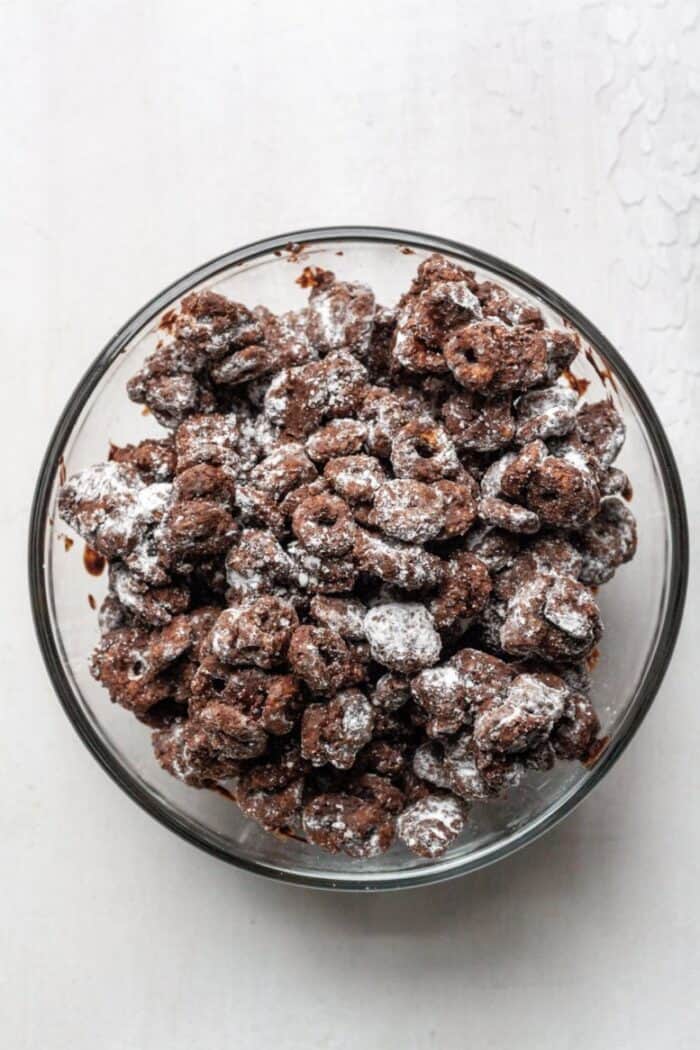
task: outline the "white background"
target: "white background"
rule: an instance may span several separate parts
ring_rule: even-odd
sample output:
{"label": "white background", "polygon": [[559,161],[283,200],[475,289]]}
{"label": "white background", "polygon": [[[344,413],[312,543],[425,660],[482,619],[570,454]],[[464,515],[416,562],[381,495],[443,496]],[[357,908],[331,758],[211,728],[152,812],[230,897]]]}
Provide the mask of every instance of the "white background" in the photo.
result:
{"label": "white background", "polygon": [[402,226],[462,239],[522,265],[576,302],[627,355],[666,424],[684,476],[696,553],[699,499],[699,197],[700,17],[697,3],[411,0],[221,2],[11,0],[0,5],[3,77],[0,98],[2,538],[2,835],[0,1041],[9,1050],[208,1050],[217,1046],[365,1050],[480,1047],[682,1050],[697,1046],[699,954],[698,602],[694,583],[676,656],[657,701],[633,745],[605,782],[564,825],[502,865],[440,887],[396,895],[352,897],[297,890],[255,879],[208,858],[157,825],[114,787],[84,750],[54,699],[32,634],[25,583],[25,533],[32,486],[51,429],[77,379],[113,331],[154,292],[207,258],[259,237],[315,224],[364,223]]}

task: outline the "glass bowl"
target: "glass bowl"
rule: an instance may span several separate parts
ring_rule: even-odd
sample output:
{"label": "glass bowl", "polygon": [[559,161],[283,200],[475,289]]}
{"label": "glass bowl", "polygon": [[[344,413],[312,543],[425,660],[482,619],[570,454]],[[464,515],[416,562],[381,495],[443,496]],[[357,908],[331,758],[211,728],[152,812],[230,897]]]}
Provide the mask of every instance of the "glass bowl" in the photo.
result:
{"label": "glass bowl", "polygon": [[[143,808],[182,837],[234,865],[284,881],[318,887],[368,890],[417,886],[469,872],[501,858],[533,840],[566,815],[602,779],[634,735],[658,690],[672,653],[682,613],[687,575],[687,524],[679,475],[664,432],[649,400],[623,358],[585,317],[542,283],[502,261],[470,247],[431,236],[390,229],[346,227],[302,231],[262,241],[231,252],[194,270],[152,299],[109,342],[76,388],[53,434],[39,476],[31,517],[29,569],[34,618],[42,652],[58,697],[83,741],[108,773]],[[149,731],[129,713],[110,703],[104,690],[90,676],[87,660],[97,638],[96,612],[106,587],[105,577],[86,573],[79,540],[72,545],[54,507],[61,478],[107,457],[108,442],[127,443],[161,432],[154,421],[126,397],[125,382],[156,344],[159,315],[193,288],[210,287],[251,305],[259,302],[279,311],[303,305],[306,294],[296,281],[304,265],[317,264],[335,271],[339,277],[364,281],[374,288],[380,302],[393,303],[409,283],[420,260],[436,250],[475,269],[482,278],[493,278],[535,303],[554,324],[566,323],[579,332],[585,348],[574,371],[589,381],[586,397],[594,400],[611,393],[627,423],[627,440],[619,461],[634,483],[633,507],[639,524],[639,549],[634,561],[620,569],[599,594],[606,630],[593,679],[593,696],[609,743],[592,770],[575,763],[559,763],[548,773],[531,773],[507,800],[474,806],[466,830],[440,860],[418,859],[399,845],[383,856],[363,862],[325,854],[305,843],[273,837],[242,816],[234,805],[214,792],[189,788],[162,771],[152,755]]]}

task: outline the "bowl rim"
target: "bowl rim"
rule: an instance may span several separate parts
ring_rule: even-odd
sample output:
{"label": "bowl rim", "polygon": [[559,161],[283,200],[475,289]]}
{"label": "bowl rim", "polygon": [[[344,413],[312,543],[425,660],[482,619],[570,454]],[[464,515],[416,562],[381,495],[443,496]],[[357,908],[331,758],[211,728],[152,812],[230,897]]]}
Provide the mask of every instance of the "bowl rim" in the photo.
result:
{"label": "bowl rim", "polygon": [[[41,465],[29,519],[29,585],[33,619],[43,659],[55,691],[71,724],[95,759],[128,796],[164,826],[206,852],[244,870],[294,885],[339,890],[385,890],[424,886],[462,875],[497,862],[540,837],[572,811],[608,773],[636,733],[657,693],[670,662],[680,626],[686,594],[689,562],[687,513],[679,473],[668,439],[650,400],[621,354],[578,309],[541,281],[508,262],[472,246],[441,237],[403,229],[352,225],[303,229],[253,242],[214,258],[172,282],[137,311],[106,344],[79,381],[56,424]],[[235,265],[296,245],[308,248],[327,242],[375,242],[447,253],[515,283],[570,320],[622,377],[626,390],[640,414],[658,462],[665,495],[669,507],[670,559],[667,609],[657,640],[654,658],[646,670],[619,738],[611,743],[589,775],[528,824],[472,856],[440,861],[422,868],[379,873],[317,873],[283,869],[234,854],[200,835],[196,824],[168,809],[119,763],[115,762],[78,704],[63,666],[53,631],[45,582],[45,543],[50,511],[49,502],[64,447],[81,413],[102,377],[133,337],[175,299],[194,286]]]}

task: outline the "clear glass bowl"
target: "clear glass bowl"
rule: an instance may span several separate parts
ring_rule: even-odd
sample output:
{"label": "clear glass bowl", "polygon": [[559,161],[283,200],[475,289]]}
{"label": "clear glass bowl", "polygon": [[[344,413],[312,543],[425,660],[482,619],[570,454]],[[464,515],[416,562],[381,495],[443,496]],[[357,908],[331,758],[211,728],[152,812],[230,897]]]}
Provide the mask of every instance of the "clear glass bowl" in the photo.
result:
{"label": "clear glass bowl", "polygon": [[[501,858],[533,840],[571,811],[606,774],[636,731],[657,692],[672,653],[682,613],[687,575],[687,525],[679,476],[670,448],[652,405],[622,357],[587,319],[550,289],[507,263],[461,244],[406,231],[351,227],[311,230],[281,236],[232,251],[183,277],[149,302],[110,340],[75,390],[54,432],[40,473],[31,518],[29,568],[34,617],[42,652],[58,697],[85,744],[114,780],[149,813],[190,842],[240,867],[289,882],[336,889],[383,889],[421,885],[469,872]],[[159,315],[194,287],[213,287],[235,299],[280,310],[302,306],[306,294],[295,281],[304,266],[317,264],[332,269],[341,277],[370,283],[381,302],[392,303],[409,283],[420,260],[435,250],[450,256],[532,300],[554,324],[567,323],[579,332],[587,351],[581,354],[574,371],[591,382],[586,397],[595,400],[611,392],[625,419],[628,437],[619,461],[634,484],[633,508],[639,523],[639,548],[635,561],[621,568],[599,594],[606,630],[593,677],[595,703],[610,743],[593,769],[561,762],[549,773],[532,773],[506,801],[474,805],[468,827],[446,855],[436,861],[419,859],[398,845],[385,855],[365,862],[327,855],[303,843],[275,838],[241,815],[235,806],[215,793],[188,788],[161,770],[152,755],[149,731],[124,710],[109,703],[106,693],[90,676],[87,660],[97,638],[96,612],[107,582],[86,573],[79,541],[66,551],[65,530],[55,511],[59,479],[106,457],[109,441],[126,444],[160,431],[153,419],[126,398],[125,382],[155,345]]]}

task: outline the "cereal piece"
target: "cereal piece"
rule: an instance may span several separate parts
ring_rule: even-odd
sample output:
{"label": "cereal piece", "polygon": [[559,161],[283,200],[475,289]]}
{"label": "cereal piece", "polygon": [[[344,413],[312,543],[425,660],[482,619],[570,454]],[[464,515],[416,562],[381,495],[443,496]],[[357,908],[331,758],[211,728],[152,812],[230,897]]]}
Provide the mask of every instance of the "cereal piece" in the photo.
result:
{"label": "cereal piece", "polygon": [[518,753],[537,746],[547,739],[564,712],[569,692],[564,682],[553,673],[539,674],[521,674],[514,678],[506,697],[484,705],[476,716],[474,724],[474,740],[478,748],[484,751],[494,750],[509,753]]}
{"label": "cereal piece", "polygon": [[323,359],[318,366],[319,381],[323,392],[323,419],[342,418],[355,415],[363,401],[368,382],[367,370],[353,355],[344,350],[340,350]]}
{"label": "cereal piece", "polygon": [[544,440],[553,437],[561,437],[571,432],[577,424],[576,407],[578,399],[577,393],[568,386],[558,385],[539,390],[529,391],[522,395],[517,404],[516,410],[517,426],[515,434],[516,441],[520,444],[526,444],[536,439]]}
{"label": "cereal piece", "polygon": [[245,529],[240,535],[237,543],[229,549],[226,559],[226,577],[230,588],[241,600],[267,593],[284,593],[292,571],[291,560],[272,533],[266,530]]}
{"label": "cereal piece", "polygon": [[382,711],[391,712],[396,711],[406,703],[410,697],[410,684],[407,679],[397,674],[388,673],[381,676],[377,681],[371,695],[371,700],[374,707]]}
{"label": "cereal piece", "polygon": [[154,587],[142,578],[131,572],[120,563],[114,563],[110,569],[110,585],[122,608],[128,611],[135,620],[142,624],[160,626],[166,624],[176,615],[187,609],[190,599],[190,594],[187,586],[169,584]]}
{"label": "cereal piece", "polygon": [[520,545],[516,536],[489,526],[486,526],[479,530],[472,530],[467,540],[467,547],[484,562],[491,573],[498,573],[510,566],[520,550]]}
{"label": "cereal piece", "polygon": [[369,642],[373,659],[392,670],[410,674],[435,663],[439,657],[441,648],[441,639],[434,626],[433,619],[425,607],[417,603],[382,603],[368,611],[364,623],[365,634]]}
{"label": "cereal piece", "polygon": [[196,717],[190,720],[190,725],[201,729],[207,734],[209,748],[233,760],[245,760],[254,758],[263,753],[267,745],[267,734],[254,718],[237,708],[216,700],[210,702],[203,707]]}
{"label": "cereal piece", "polygon": [[465,806],[451,795],[438,795],[434,794],[418,800],[404,810],[397,822],[397,835],[413,853],[425,858],[434,859],[442,856],[463,829],[465,821]]}
{"label": "cereal piece", "polygon": [[324,477],[317,477],[313,480],[302,484],[288,492],[279,505],[279,509],[285,519],[291,518],[299,505],[308,498],[317,496],[330,492],[330,487]]}
{"label": "cereal piece", "polygon": [[416,591],[438,586],[443,577],[443,566],[441,560],[420,547],[389,540],[359,528],[356,531],[354,554],[358,568],[367,573],[405,590]]}
{"label": "cereal piece", "polygon": [[514,458],[509,460],[500,477],[500,486],[502,494],[507,498],[515,500],[522,500],[527,495],[529,484],[541,465],[547,460],[548,448],[541,440],[534,440],[524,446]]}
{"label": "cereal piece", "polygon": [[59,490],[58,507],[62,519],[80,535],[90,547],[107,558],[114,558],[125,554],[135,546],[145,530],[144,510],[139,498],[145,487],[136,469],[129,464],[103,463],[83,470],[69,479]]}
{"label": "cereal piece", "polygon": [[411,388],[406,387],[390,390],[383,387],[370,387],[366,391],[358,411],[360,419],[367,422],[368,429],[366,440],[367,448],[372,455],[386,459],[390,459],[392,442],[403,426],[419,417],[428,420],[425,406],[417,392]]}
{"label": "cereal piece", "polygon": [[331,694],[336,692],[355,678],[355,668],[346,642],[337,632],[327,628],[304,625],[296,628],[292,635],[288,653],[289,664],[293,672],[305,681],[309,688],[316,694]]}
{"label": "cereal piece", "polygon": [[460,470],[460,465],[455,448],[445,430],[439,425],[413,421],[403,426],[392,442],[391,461],[395,475],[400,478],[409,478],[428,483],[456,476]]}
{"label": "cereal piece", "polygon": [[583,557],[580,578],[585,584],[600,585],[612,578],[617,567],[631,559],[635,555],[637,544],[637,530],[634,516],[628,507],[620,500],[614,497],[602,501],[599,514],[576,536]]}
{"label": "cereal piece", "polygon": [[239,761],[216,747],[219,740],[213,740],[211,734],[203,728],[189,722],[183,722],[153,733],[153,747],[155,756],[162,768],[176,778],[193,787],[201,787],[236,775],[240,765]]}
{"label": "cereal piece", "polygon": [[313,481],[317,476],[316,468],[308,457],[302,445],[295,443],[288,443],[280,446],[271,453],[252,470],[250,477],[252,484],[261,491],[271,496],[279,502],[292,490],[300,485]]}
{"label": "cereal piece", "polygon": [[309,437],[306,443],[306,450],[312,461],[324,463],[330,459],[361,453],[367,434],[367,426],[361,420],[337,418],[322,427]]}
{"label": "cereal piece", "polygon": [[522,775],[522,767],[517,760],[510,756],[496,755],[491,752],[478,749],[471,734],[465,733],[446,746],[442,768],[449,789],[461,798],[470,801],[487,801],[504,794],[507,788],[516,786]]}
{"label": "cereal piece", "polygon": [[177,457],[177,471],[181,472],[192,466],[202,463],[207,463],[235,472],[239,462],[239,457],[237,451],[239,439],[239,428],[235,414],[229,415],[212,414],[204,416],[192,416],[181,423],[175,434],[175,445]]}
{"label": "cereal piece", "polygon": [[188,571],[193,562],[218,554],[222,554],[230,548],[238,533],[238,527],[229,513],[218,504],[203,499],[175,502],[162,526],[163,551],[169,566],[180,571]]}
{"label": "cereal piece", "polygon": [[516,534],[530,535],[536,533],[540,528],[541,524],[540,519],[534,511],[515,503],[495,497],[482,497],[478,505],[478,512],[480,517],[487,525]]}
{"label": "cereal piece", "polygon": [[622,419],[611,401],[605,400],[593,404],[588,403],[581,406],[576,418],[576,431],[585,449],[591,452],[603,466],[611,466],[623,446],[627,430]]}
{"label": "cereal piece", "polygon": [[368,351],[374,322],[375,300],[371,289],[361,284],[338,281],[326,270],[329,279],[324,279],[313,287],[309,299],[309,312],[308,331],[311,342],[322,355],[345,348],[361,357]]}
{"label": "cereal piece", "polygon": [[284,500],[282,505],[278,506],[272,496],[259,490],[252,486],[237,484],[235,488],[234,502],[239,522],[248,527],[256,529],[269,530],[278,538],[285,534],[286,529]]}
{"label": "cereal piece", "polygon": [[547,373],[547,351],[544,335],[529,327],[510,327],[491,320],[469,324],[455,331],[445,345],[444,352],[445,360],[457,382],[468,390],[492,396],[524,391],[543,382]]}
{"label": "cereal piece", "polygon": [[441,413],[444,427],[457,448],[461,450],[471,450],[479,452],[493,452],[504,448],[512,441],[515,429],[510,397],[499,397],[487,400],[475,394],[464,391],[448,398],[442,406]]}
{"label": "cereal piece", "polygon": [[437,628],[441,630],[451,626],[458,620],[465,621],[464,626],[475,619],[485,606],[492,588],[490,576],[486,565],[475,555],[467,551],[463,551],[449,558],[444,567],[444,576],[437,595],[430,604],[430,610]]}
{"label": "cereal piece", "polygon": [[148,632],[137,628],[123,627],[106,633],[92,655],[90,669],[93,677],[107,689],[112,701],[135,713],[143,713],[170,695],[171,689],[167,681],[158,674],[158,669],[153,663],[150,651],[150,641]]}
{"label": "cereal piece", "polygon": [[135,445],[128,444],[122,447],[111,444],[109,454],[109,461],[117,463],[126,463],[135,467],[143,481],[147,484],[171,481],[175,472],[176,458],[172,437],[160,439],[146,439]]}
{"label": "cereal piece", "polygon": [[235,779],[235,799],[243,813],[269,831],[299,831],[301,824],[301,812],[304,784],[305,765],[297,747],[285,746],[279,756],[264,756]]}
{"label": "cereal piece", "polygon": [[546,379],[548,383],[552,383],[564,372],[570,368],[580,349],[580,340],[577,334],[570,330],[546,329],[543,333],[547,356],[547,372]]}
{"label": "cereal piece", "polygon": [[273,373],[280,367],[274,352],[270,347],[258,344],[253,344],[234,351],[214,363],[211,367],[209,373],[214,382],[226,386],[235,386]]}
{"label": "cereal piece", "polygon": [[354,522],[346,503],[338,497],[330,494],[322,494],[307,498],[297,507],[292,516],[292,530],[298,539],[309,552],[322,558],[337,558],[345,554],[352,548],[354,541]]}
{"label": "cereal piece", "polygon": [[395,821],[393,816],[385,811],[377,802],[342,793],[329,793],[319,795],[306,804],[303,811],[303,828],[309,842],[331,853],[343,852],[353,858],[362,859],[372,858],[387,851],[393,842],[395,833]]}
{"label": "cereal piece", "polygon": [[599,719],[591,703],[584,695],[578,693],[569,696],[564,709],[564,713],[551,734],[551,742],[557,757],[570,761],[576,760],[585,761],[600,729]]}
{"label": "cereal piece", "polygon": [[304,364],[317,358],[317,352],[311,345],[309,338],[309,309],[303,309],[299,311],[289,311],[278,316],[270,315],[264,321],[265,344],[273,355],[276,369],[286,368]]}
{"label": "cereal piece", "polygon": [[365,640],[364,619],[366,612],[365,606],[357,599],[336,598],[317,595],[312,599],[309,609],[310,614],[319,625],[330,629],[345,639],[360,641]]}
{"label": "cereal piece", "polygon": [[358,570],[351,556],[336,558],[321,558],[297,543],[290,543],[286,549],[291,565],[291,577],[299,588],[305,591],[321,594],[344,594],[352,591],[358,575]]}
{"label": "cereal piece", "polygon": [[526,325],[541,330],[544,326],[544,320],[538,308],[528,303],[523,299],[508,292],[502,287],[489,281],[485,281],[480,283],[476,289],[476,294],[481,305],[484,316],[497,318],[508,325]]}
{"label": "cereal piece", "polygon": [[600,616],[591,592],[582,584],[567,576],[544,575],[533,579],[517,590],[507,607],[506,618],[500,633],[501,645],[505,651],[517,656],[539,656],[548,661],[572,662],[588,654],[600,638],[602,631]]}
{"label": "cereal piece", "polygon": [[304,439],[316,430],[323,417],[325,394],[324,385],[321,381],[321,362],[311,362],[304,365],[284,369],[277,374],[270,384],[264,398],[264,413],[267,420],[281,429],[290,439]]}
{"label": "cereal piece", "polygon": [[230,349],[255,343],[264,337],[258,317],[242,304],[232,301],[218,293],[206,289],[190,293],[182,299],[178,313],[164,316],[162,325],[174,340],[196,347],[207,355],[217,359]]}
{"label": "cereal piece", "polygon": [[221,613],[212,630],[209,643],[212,651],[217,658],[226,664],[253,664],[261,668],[269,668],[282,662],[286,655],[293,632],[298,626],[298,618],[292,605],[280,598],[268,595],[260,597],[248,605],[229,608]]}
{"label": "cereal piece", "polygon": [[324,476],[338,495],[351,504],[372,502],[378,490],[386,479],[386,475],[379,461],[371,456],[361,454],[357,455],[345,456],[332,459],[327,462],[324,471]]}
{"label": "cereal piece", "polygon": [[351,769],[358,752],[372,738],[373,716],[371,704],[364,694],[355,688],[338,693],[328,703],[308,705],[302,717],[301,748],[303,757],[311,761],[315,767],[329,763],[339,769]]}
{"label": "cereal piece", "polygon": [[221,504],[224,508],[230,511],[233,506],[236,489],[233,479],[229,473],[223,469],[207,463],[201,463],[185,469],[177,475],[173,488],[174,497],[176,501],[185,501],[201,499]]}
{"label": "cereal piece", "polygon": [[421,482],[409,479],[394,479],[386,482],[376,493],[371,523],[377,526],[387,535],[397,539],[412,542],[423,542],[437,537],[443,528],[445,515],[445,501],[439,489]]}
{"label": "cereal piece", "polygon": [[477,497],[478,489],[474,480],[467,476],[458,482],[447,480],[441,480],[434,483],[432,488],[442,496],[443,502],[443,516],[442,527],[437,537],[439,540],[456,538],[465,535],[471,527],[477,515]]}
{"label": "cereal piece", "polygon": [[539,518],[543,524],[563,528],[581,528],[596,516],[600,507],[600,496],[598,487],[592,474],[585,465],[550,456],[538,465],[527,487],[526,504]]}

